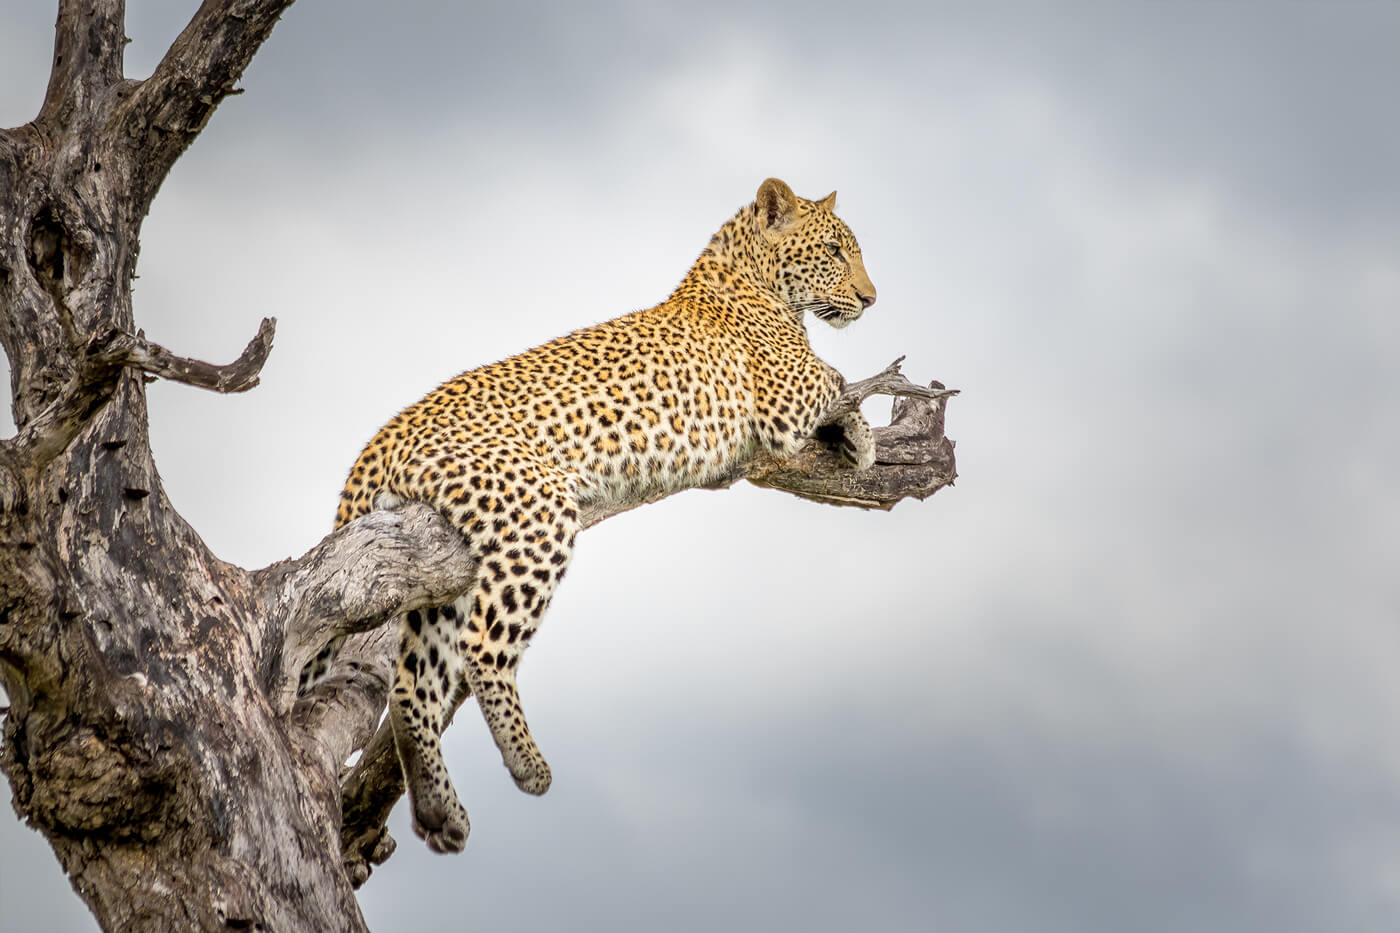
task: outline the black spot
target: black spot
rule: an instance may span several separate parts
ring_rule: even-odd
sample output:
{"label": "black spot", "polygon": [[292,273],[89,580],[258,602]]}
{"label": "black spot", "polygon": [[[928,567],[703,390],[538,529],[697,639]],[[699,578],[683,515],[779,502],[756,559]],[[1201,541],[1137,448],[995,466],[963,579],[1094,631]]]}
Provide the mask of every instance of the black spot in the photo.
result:
{"label": "black spot", "polygon": [[514,588],[508,585],[502,588],[500,595],[500,599],[501,603],[506,610],[513,613],[517,610],[518,606],[515,594]]}
{"label": "black spot", "polygon": [[416,635],[421,635],[422,621],[422,616],[418,610],[412,610],[407,615],[407,621],[411,630]]}

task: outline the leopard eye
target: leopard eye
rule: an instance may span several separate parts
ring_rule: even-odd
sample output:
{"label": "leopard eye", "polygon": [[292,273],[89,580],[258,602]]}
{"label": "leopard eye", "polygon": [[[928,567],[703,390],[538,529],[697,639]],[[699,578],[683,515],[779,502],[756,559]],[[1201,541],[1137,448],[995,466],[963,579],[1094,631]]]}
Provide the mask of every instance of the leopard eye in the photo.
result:
{"label": "leopard eye", "polygon": [[825,245],[828,252],[833,256],[840,256],[840,245],[834,242],[827,242]]}

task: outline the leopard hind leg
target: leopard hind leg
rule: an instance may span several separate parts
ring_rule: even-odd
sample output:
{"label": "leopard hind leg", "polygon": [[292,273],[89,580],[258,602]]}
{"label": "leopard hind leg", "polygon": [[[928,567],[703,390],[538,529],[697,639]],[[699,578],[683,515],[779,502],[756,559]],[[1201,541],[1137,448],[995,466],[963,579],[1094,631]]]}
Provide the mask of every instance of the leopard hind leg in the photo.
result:
{"label": "leopard hind leg", "polygon": [[462,851],[470,828],[467,814],[452,785],[441,751],[440,736],[463,695],[462,665],[456,649],[459,628],[466,615],[471,601],[462,598],[449,605],[406,613],[402,621],[399,657],[389,707],[390,722],[411,802],[414,832],[426,841],[430,849],[441,853]]}
{"label": "leopard hind leg", "polygon": [[523,710],[516,682],[517,666],[567,568],[579,522],[576,501],[559,484],[543,483],[537,489],[524,491],[517,502],[514,524],[480,545],[482,554],[471,612],[461,632],[458,645],[466,677],[509,772],[520,790],[538,795],[548,791],[552,772],[534,741]]}

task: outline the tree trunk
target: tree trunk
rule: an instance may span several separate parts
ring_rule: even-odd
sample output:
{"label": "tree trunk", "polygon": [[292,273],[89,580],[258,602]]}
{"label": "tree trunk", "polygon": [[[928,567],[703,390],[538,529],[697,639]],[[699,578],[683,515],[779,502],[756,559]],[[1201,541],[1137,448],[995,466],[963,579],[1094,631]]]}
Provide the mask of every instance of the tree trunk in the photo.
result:
{"label": "tree trunk", "polygon": [[[422,504],[371,515],[331,535],[301,559],[250,572],[220,561],[171,507],[154,466],[148,439],[145,382],[155,376],[223,392],[251,389],[271,345],[274,323],[267,320],[237,362],[220,367],[181,358],[143,339],[135,329],[130,293],[142,219],[168,171],[227,94],[291,0],[207,0],[148,80],[123,78],[124,8],[121,0],[61,0],[51,81],[39,116],[26,126],[0,132],[0,339],[11,361],[15,437],[0,442],[0,679],[11,699],[0,754],[19,814],[41,830],[104,929],[363,930],[353,889],[393,850],[383,822],[403,788],[391,744],[372,736],[387,697],[396,634],[387,622],[408,609],[441,604],[465,589],[474,569],[452,527]],[[893,425],[877,430],[878,465],[853,475],[817,440],[791,461],[756,460],[745,474],[756,482],[827,502],[886,508],[905,496],[925,497],[953,480],[952,444],[941,433],[946,392],[910,386],[893,368],[851,388],[841,403],[849,407],[873,392],[901,395]],[[304,701],[294,697],[299,669],[329,637],[351,632],[333,677]],[[342,766],[356,748],[368,750],[342,784]]]}

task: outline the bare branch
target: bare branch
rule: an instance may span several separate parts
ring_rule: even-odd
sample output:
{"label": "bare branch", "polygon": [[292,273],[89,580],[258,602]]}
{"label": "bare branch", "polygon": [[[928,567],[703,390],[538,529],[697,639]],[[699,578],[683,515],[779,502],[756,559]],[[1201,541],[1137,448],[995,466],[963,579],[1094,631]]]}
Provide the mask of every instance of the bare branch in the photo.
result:
{"label": "bare branch", "polygon": [[940,382],[928,388],[911,383],[902,375],[901,365],[905,358],[901,356],[879,373],[869,378],[848,384],[841,395],[828,411],[823,421],[828,424],[844,414],[857,410],[866,399],[877,394],[920,399],[937,400],[957,395],[961,391],[945,389]]}
{"label": "bare branch", "polygon": [[144,140],[144,159],[151,169],[147,174],[147,190],[138,193],[141,203],[147,205],[172,164],[199,133],[223,98],[235,92],[235,84],[292,0],[205,0],[149,78],[134,91],[121,112],[116,132],[121,136]]}
{"label": "bare branch", "polygon": [[29,421],[15,438],[3,444],[7,457],[17,459],[35,473],[59,455],[111,398],[122,370],[127,367],[176,381],[221,392],[242,392],[256,385],[262,367],[270,351],[276,320],[269,318],[262,321],[258,332],[238,360],[223,367],[177,356],[139,335],[135,336],[110,329],[90,340],[76,371],[51,404]]}
{"label": "bare branch", "polygon": [[127,366],[169,380],[222,393],[237,393],[246,391],[259,384],[261,370],[270,352],[276,324],[275,318],[264,318],[257,332],[236,361],[222,366],[177,356],[157,344],[147,342],[141,335],[130,339],[130,348],[123,362]]}
{"label": "bare branch", "polygon": [[[793,458],[783,459],[760,455],[751,463],[745,478],[756,485],[778,489],[815,501],[836,505],[888,510],[905,498],[925,499],[957,478],[953,441],[944,436],[944,417],[947,400],[957,390],[947,390],[936,381],[927,389],[910,384],[891,370],[898,366],[898,360],[890,369],[850,388],[847,395],[854,397],[871,385],[881,384],[904,396],[895,401],[890,426],[875,427],[876,463],[869,470],[851,471],[828,445],[818,440],[809,441]],[[871,395],[888,391],[883,387],[871,391]],[[919,390],[917,395],[907,389]]]}

